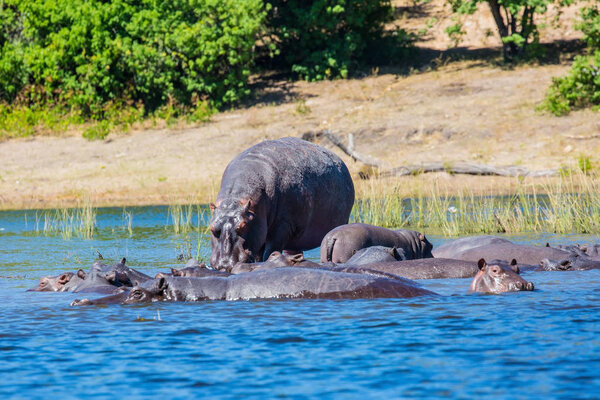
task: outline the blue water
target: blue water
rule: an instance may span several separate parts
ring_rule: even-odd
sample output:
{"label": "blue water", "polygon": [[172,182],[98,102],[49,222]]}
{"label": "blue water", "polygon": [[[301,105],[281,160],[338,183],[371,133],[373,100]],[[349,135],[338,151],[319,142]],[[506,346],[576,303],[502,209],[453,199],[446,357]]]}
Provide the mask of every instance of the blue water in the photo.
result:
{"label": "blue water", "polygon": [[[420,281],[426,288],[445,295],[435,298],[359,300],[282,300],[182,303],[156,303],[136,306],[70,307],[69,303],[82,294],[24,292],[42,276],[90,266],[98,251],[113,262],[126,255],[129,265],[149,274],[181,265],[177,258],[182,252],[196,254],[200,240],[200,257],[209,256],[208,240],[196,234],[176,235],[169,228],[166,207],[133,208],[133,235],[129,237],[122,209],[102,209],[98,216],[98,231],[93,240],[36,234],[35,212],[0,212],[0,398],[162,398],[332,398],[364,399],[379,398],[598,398],[600,393],[600,271],[528,273],[525,278],[535,283],[536,291],[498,295],[467,295],[470,279]],[[539,244],[596,242],[595,236],[534,234],[510,237],[517,242]],[[449,239],[432,236],[434,246]],[[312,259],[318,258],[318,250],[306,253]]]}

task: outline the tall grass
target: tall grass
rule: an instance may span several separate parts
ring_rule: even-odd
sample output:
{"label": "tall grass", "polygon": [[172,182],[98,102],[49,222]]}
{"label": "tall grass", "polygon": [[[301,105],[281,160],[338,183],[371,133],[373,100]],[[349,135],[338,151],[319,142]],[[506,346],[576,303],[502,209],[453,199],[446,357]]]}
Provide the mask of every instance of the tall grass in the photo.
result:
{"label": "tall grass", "polygon": [[508,233],[524,232],[581,233],[600,233],[600,180],[583,174],[574,174],[546,181],[536,185],[523,183],[518,179],[513,194],[502,196],[490,195],[475,195],[472,191],[466,190],[449,192],[441,190],[437,183],[425,188],[416,186],[414,196],[402,198],[400,194],[400,187],[390,182],[374,182],[358,188],[357,195],[358,199],[352,211],[351,222],[361,222],[388,227],[403,227],[428,231],[448,235],[507,232]]}
{"label": "tall grass", "polygon": [[208,240],[210,213],[206,207],[199,204],[172,204],[168,206],[166,229],[171,231],[179,236],[182,241],[176,244],[176,250],[182,258],[187,259],[192,256],[192,247],[195,247],[196,251],[195,258],[201,261],[206,258],[205,251]]}
{"label": "tall grass", "polygon": [[96,228],[96,218],[97,212],[90,201],[86,200],[82,206],[74,208],[67,208],[44,210],[36,213],[36,233],[48,236],[55,235],[60,235],[63,239],[68,240],[75,236],[85,239],[89,239],[93,238]]}

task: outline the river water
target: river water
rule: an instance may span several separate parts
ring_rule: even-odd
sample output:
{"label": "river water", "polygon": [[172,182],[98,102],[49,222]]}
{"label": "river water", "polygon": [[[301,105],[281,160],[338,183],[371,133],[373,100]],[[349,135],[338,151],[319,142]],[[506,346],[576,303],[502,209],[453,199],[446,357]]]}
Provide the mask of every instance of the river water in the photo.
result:
{"label": "river water", "polygon": [[[187,399],[193,397],[222,398],[360,399],[429,397],[482,398],[599,398],[600,392],[600,271],[564,272],[534,272],[523,275],[535,284],[536,291],[498,295],[467,294],[470,279],[420,281],[424,287],[444,295],[436,298],[357,300],[276,300],[69,307],[69,303],[82,294],[25,292],[42,276],[91,266],[98,251],[111,262],[127,256],[128,265],[148,274],[183,266],[178,255],[198,252],[205,258],[210,253],[208,238],[172,233],[165,206],[128,209],[133,216],[131,236],[128,231],[128,221],[122,209],[100,209],[97,218],[97,232],[92,240],[41,235],[39,213],[37,224],[34,211],[0,211],[0,398],[68,398]],[[595,236],[533,234],[508,237],[520,243],[592,243]],[[435,246],[450,239],[428,235]],[[318,259],[318,249],[306,253],[307,258]]]}

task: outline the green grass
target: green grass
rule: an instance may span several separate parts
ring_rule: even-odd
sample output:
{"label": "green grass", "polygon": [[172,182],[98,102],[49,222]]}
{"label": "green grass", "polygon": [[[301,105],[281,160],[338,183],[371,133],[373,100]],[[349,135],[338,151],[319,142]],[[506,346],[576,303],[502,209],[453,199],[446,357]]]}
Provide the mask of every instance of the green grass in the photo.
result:
{"label": "green grass", "polygon": [[63,239],[68,240],[75,236],[85,239],[92,239],[96,230],[96,218],[97,212],[89,201],[84,203],[81,207],[44,210],[40,212],[36,212],[36,233],[48,236],[60,235]]}
{"label": "green grass", "polygon": [[515,193],[505,196],[477,196],[467,191],[454,195],[445,194],[435,185],[427,189],[418,188],[415,197],[403,199],[397,194],[399,188],[382,190],[382,186],[375,185],[360,193],[351,214],[351,221],[367,223],[387,227],[410,228],[451,236],[471,234],[492,233],[544,232],[557,233],[600,233],[600,183],[598,179],[580,174],[572,174],[545,184],[540,188],[519,184]]}

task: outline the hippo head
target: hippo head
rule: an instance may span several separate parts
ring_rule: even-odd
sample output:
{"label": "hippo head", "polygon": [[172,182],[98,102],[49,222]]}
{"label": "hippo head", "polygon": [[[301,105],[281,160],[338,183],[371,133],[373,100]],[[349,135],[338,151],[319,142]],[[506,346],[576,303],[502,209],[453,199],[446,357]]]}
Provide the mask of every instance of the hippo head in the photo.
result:
{"label": "hippo head", "polygon": [[496,264],[488,265],[484,259],[479,259],[478,264],[479,270],[473,279],[470,287],[470,291],[474,292],[491,293],[496,294],[511,291],[532,291],[534,287],[533,283],[526,281],[518,274],[512,268]]}
{"label": "hippo head", "polygon": [[266,223],[262,226],[254,211],[250,200],[238,201],[227,200],[219,203],[210,205],[212,216],[210,224],[212,253],[211,260],[211,268],[230,271],[233,266],[238,263],[249,263],[261,261],[263,248],[266,237]]}
{"label": "hippo head", "polygon": [[165,290],[167,286],[167,282],[164,276],[154,280],[152,284],[148,287],[144,287],[136,286],[130,290],[127,296],[122,303],[125,304],[144,303],[157,301],[161,301],[165,300]]}
{"label": "hippo head", "polygon": [[39,280],[38,286],[27,290],[30,291],[61,291],[64,286],[69,282],[74,275],[75,274],[71,272],[67,272],[60,275],[51,277],[44,277]]}
{"label": "hippo head", "polygon": [[572,269],[572,263],[569,258],[559,261],[552,260],[545,258],[540,261],[540,269],[544,271],[564,271]]}

